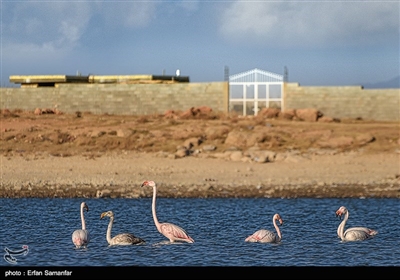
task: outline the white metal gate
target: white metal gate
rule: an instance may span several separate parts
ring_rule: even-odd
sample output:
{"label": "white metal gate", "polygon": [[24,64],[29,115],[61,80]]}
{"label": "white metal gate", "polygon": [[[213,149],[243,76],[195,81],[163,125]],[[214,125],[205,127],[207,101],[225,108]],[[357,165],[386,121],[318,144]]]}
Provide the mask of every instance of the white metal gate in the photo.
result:
{"label": "white metal gate", "polygon": [[261,70],[256,68],[252,70],[245,72],[229,76],[229,90],[230,94],[229,103],[229,110],[241,113],[245,116],[248,115],[257,115],[261,109],[270,107],[282,109],[284,108],[283,99],[283,77],[284,76]]}

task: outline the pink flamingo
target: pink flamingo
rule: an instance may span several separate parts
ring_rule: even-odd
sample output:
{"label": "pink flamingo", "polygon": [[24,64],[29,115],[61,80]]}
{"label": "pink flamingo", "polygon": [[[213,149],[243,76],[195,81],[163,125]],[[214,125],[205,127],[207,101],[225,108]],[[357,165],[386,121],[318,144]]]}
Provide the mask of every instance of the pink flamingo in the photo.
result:
{"label": "pink flamingo", "polygon": [[84,210],[89,211],[89,209],[86,203],[82,202],[80,206],[80,212],[82,225],[82,229],[78,229],[73,232],[72,235],[72,241],[76,248],[82,248],[80,247],[86,248],[90,240],[90,238],[88,230],[86,229],[86,225],[84,215]]}
{"label": "pink flamingo", "polygon": [[284,224],[282,219],[278,213],[275,213],[273,217],[272,221],[276,231],[276,233],[273,232],[269,230],[263,229],[258,230],[251,235],[246,238],[244,242],[250,242],[269,243],[278,243],[282,240],[282,235],[279,227],[275,221],[279,221],[280,225]]}
{"label": "pink flamingo", "polygon": [[141,185],[141,187],[146,186],[148,186],[153,187],[152,208],[152,213],[154,222],[158,231],[166,237],[168,238],[171,243],[178,241],[180,241],[190,243],[194,243],[194,241],[188,234],[185,230],[178,226],[174,224],[170,223],[160,223],[157,218],[156,211],[156,195],[157,189],[156,185],[154,181],[144,181]]}
{"label": "pink flamingo", "polygon": [[336,211],[336,216],[338,216],[341,218],[344,214],[344,218],[343,220],[338,227],[337,232],[338,236],[340,237],[342,241],[356,241],[368,239],[378,234],[378,231],[365,227],[356,227],[348,228],[345,232],[344,229],[345,225],[349,217],[349,212],[346,207],[342,206]]}

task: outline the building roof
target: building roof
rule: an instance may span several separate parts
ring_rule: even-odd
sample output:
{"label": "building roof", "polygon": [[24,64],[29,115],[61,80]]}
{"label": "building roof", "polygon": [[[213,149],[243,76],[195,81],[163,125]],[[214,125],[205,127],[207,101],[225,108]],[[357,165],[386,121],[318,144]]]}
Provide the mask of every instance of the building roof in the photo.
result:
{"label": "building roof", "polygon": [[150,83],[173,82],[189,82],[189,77],[181,76],[153,75],[94,75],[84,76],[78,75],[74,76],[66,75],[13,75],[8,79],[13,83],[18,83],[25,87],[53,86],[64,83],[91,83],[89,84],[98,83]]}
{"label": "building roof", "polygon": [[229,82],[237,82],[241,83],[246,82],[283,82],[283,75],[281,75],[266,71],[255,68],[255,69],[244,72],[229,76]]}

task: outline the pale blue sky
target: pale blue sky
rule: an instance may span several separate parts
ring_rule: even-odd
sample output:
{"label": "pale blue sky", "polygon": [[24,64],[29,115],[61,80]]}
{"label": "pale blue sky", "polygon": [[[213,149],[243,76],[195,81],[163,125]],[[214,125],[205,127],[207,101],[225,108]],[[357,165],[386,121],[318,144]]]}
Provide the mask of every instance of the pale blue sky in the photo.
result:
{"label": "pale blue sky", "polygon": [[202,1],[79,1],[69,0],[37,1],[1,0],[1,86],[9,86],[9,75],[75,75],[78,71],[83,75],[133,75],[138,74],[161,75],[174,75],[179,68],[182,76],[189,76],[191,82],[224,81],[224,67],[228,67],[231,75],[257,68],[282,75],[287,66],[289,82],[297,82],[303,85],[349,85],[380,82],[392,79],[400,74],[400,1]]}

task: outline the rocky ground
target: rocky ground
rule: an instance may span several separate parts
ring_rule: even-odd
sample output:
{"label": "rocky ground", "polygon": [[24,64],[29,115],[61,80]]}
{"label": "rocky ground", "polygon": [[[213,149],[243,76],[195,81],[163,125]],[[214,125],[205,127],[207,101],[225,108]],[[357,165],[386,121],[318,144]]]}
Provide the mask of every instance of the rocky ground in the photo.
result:
{"label": "rocky ground", "polygon": [[0,197],[147,197],[151,195],[151,190],[139,188],[142,180],[154,180],[159,185],[158,196],[163,197],[393,197],[400,198],[400,161],[399,122],[379,122],[357,119],[333,119],[319,116],[314,120],[301,119],[294,111],[292,116],[261,114],[255,118],[216,114],[209,110],[192,110],[185,112],[168,112],[162,115],[136,116],[96,115],[84,112],[69,114],[51,110],[21,111],[2,110],[1,115],[0,159],[1,173]]}

